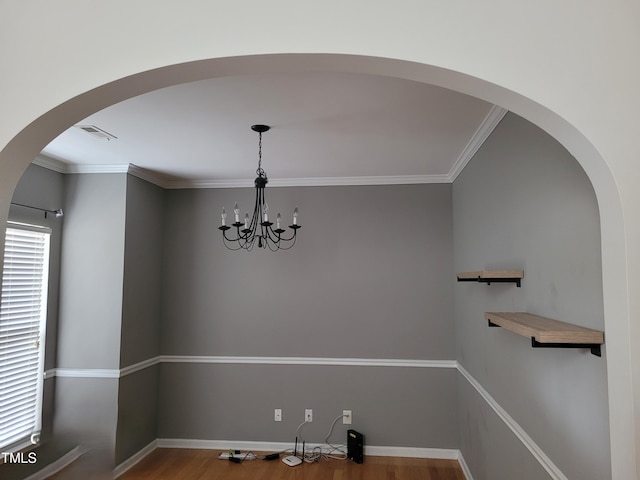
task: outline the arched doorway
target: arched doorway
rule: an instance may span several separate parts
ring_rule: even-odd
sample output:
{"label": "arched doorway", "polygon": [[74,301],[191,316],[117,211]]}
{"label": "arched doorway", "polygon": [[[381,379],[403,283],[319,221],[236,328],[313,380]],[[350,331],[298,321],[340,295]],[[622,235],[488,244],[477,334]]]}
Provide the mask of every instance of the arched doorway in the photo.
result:
{"label": "arched doorway", "polygon": [[153,69],[115,80],[86,92],[77,92],[77,96],[45,112],[10,139],[0,154],[0,212],[4,221],[12,192],[22,172],[39,151],[53,138],[79,120],[111,104],[161,87],[223,75],[306,69],[323,69],[393,76],[442,86],[484,99],[515,112],[541,127],[561,142],[579,161],[592,181],[600,206],[603,236],[603,281],[605,292],[605,317],[609,358],[610,384],[610,413],[613,466],[624,470],[631,467],[633,452],[633,414],[628,323],[624,253],[619,246],[623,238],[622,211],[614,179],[601,156],[586,137],[550,110],[515,93],[485,81],[456,72],[418,63],[382,58],[342,55],[265,55],[232,57],[197,61]]}

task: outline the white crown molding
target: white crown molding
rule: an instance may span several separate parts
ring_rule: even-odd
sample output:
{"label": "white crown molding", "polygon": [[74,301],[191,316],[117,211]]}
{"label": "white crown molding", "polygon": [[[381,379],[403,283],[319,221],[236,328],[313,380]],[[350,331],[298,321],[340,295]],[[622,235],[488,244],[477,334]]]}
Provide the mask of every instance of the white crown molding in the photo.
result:
{"label": "white crown molding", "polygon": [[[372,185],[395,185],[452,183],[486,140],[508,111],[503,108],[494,105],[473,135],[448,173],[439,175],[402,175],[380,176],[283,178],[270,179],[268,184],[272,187],[312,186],[349,186]],[[68,164],[39,153],[32,163],[63,174],[110,173],[128,173],[165,189],[243,188],[254,186],[254,179],[214,179],[196,180],[178,179],[130,164],[87,165],[81,164]]]}
{"label": "white crown molding", "polygon": [[347,177],[324,177],[310,178],[278,179],[270,180],[271,186],[333,186],[388,185],[424,184],[439,183],[448,183],[448,179],[447,175],[392,175],[390,176],[369,176]]}
{"label": "white crown molding", "polygon": [[128,173],[129,169],[129,164],[67,164],[66,174],[105,174],[124,173]]}
{"label": "white crown molding", "polygon": [[[204,189],[227,188],[249,188],[254,187],[254,179],[226,179],[198,180],[178,179],[147,169],[131,164],[95,165],[68,164],[40,154],[32,163],[63,174],[76,174],[127,173],[165,189]],[[269,179],[269,187],[332,186],[400,185],[417,184],[451,183],[451,174],[443,174],[441,175],[402,175],[380,176],[336,177],[319,177],[281,178]]]}
{"label": "white crown molding", "polygon": [[[494,105],[473,135],[448,173],[439,175],[402,175],[380,176],[328,177],[276,178],[269,180],[269,186],[273,187],[316,186],[350,186],[428,184],[452,183],[486,140],[508,111],[503,108]],[[178,179],[131,164],[93,165],[68,164],[41,154],[34,159],[33,163],[60,173],[67,174],[100,173],[128,173],[141,179],[165,189],[203,189],[226,188],[246,188],[254,186],[254,179],[212,179],[198,180]]]}
{"label": "white crown molding", "polygon": [[[290,187],[313,186],[350,186],[373,185],[396,185],[417,184],[450,183],[449,175],[399,175],[395,176],[369,176],[347,177],[317,177],[295,178],[281,178],[269,179],[269,187]],[[231,179],[227,180],[169,180],[163,188],[172,189],[228,188],[245,188],[254,186],[254,179]]]}
{"label": "white crown molding", "polygon": [[171,183],[177,181],[163,174],[154,171],[139,167],[133,164],[129,164],[127,169],[127,173],[131,175],[153,184],[165,189],[170,188]]}
{"label": "white crown molding", "polygon": [[494,105],[482,122],[452,167],[447,177],[449,183],[452,183],[462,171],[478,150],[493,131],[508,111],[501,107]]}
{"label": "white crown molding", "polygon": [[[172,180],[167,182],[162,186],[166,189],[196,189],[219,188],[245,188],[254,187],[254,179],[230,179],[226,180],[222,179],[216,180],[195,180],[181,179],[179,180]],[[269,178],[269,184],[271,187],[272,180]]]}
{"label": "white crown molding", "polygon": [[59,160],[52,158],[42,154],[38,154],[32,162],[34,164],[53,171],[64,174],[67,173],[67,165],[63,162]]}
{"label": "white crown molding", "polygon": [[[148,182],[165,189],[205,189],[228,188],[254,188],[254,179],[226,179],[198,180],[178,179],[131,164],[95,165],[68,164],[40,154],[32,163],[63,174],[82,174],[127,173]],[[336,177],[319,177],[281,178],[269,179],[269,187],[334,186],[398,185],[451,183],[450,174],[441,175],[402,175],[380,176]]]}

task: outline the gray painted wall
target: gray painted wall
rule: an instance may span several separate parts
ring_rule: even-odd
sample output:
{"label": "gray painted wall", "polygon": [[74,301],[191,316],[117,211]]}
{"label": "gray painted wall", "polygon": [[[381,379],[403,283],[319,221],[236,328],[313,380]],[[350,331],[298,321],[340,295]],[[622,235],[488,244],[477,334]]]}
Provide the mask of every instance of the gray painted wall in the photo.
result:
{"label": "gray painted wall", "polygon": [[[160,276],[162,261],[162,190],[137,178],[117,174],[113,175],[71,175],[65,177],[65,238],[61,268],[62,290],[60,305],[60,325],[58,367],[84,369],[117,369],[158,355],[159,340],[158,325],[160,302]],[[57,379],[55,429],[57,439],[92,447],[98,452],[98,467],[110,468],[129,457],[156,438],[157,390],[157,369],[151,369],[120,379]]]}
{"label": "gray painted wall", "polygon": [[[528,339],[499,328],[488,328],[483,316],[485,311],[524,311],[596,329],[604,329],[602,298],[599,214],[592,186],[576,161],[552,138],[516,115],[508,114],[453,184],[454,263],[456,271],[502,268],[524,269],[525,276],[521,289],[509,284],[457,283],[453,289],[458,361],[523,428],[568,478],[600,480],[610,478],[610,459],[605,345],[602,359],[592,355],[587,350],[532,349]],[[500,426],[501,420],[467,396],[473,390],[465,387],[461,392],[460,416],[461,448],[476,480],[512,478],[522,457],[521,447],[513,435]],[[537,470],[522,478],[547,479],[546,473]]]}
{"label": "gray painted wall", "polygon": [[120,364],[122,368],[159,355],[159,324],[161,301],[161,281],[163,254],[164,190],[141,179],[127,175],[124,264],[124,283],[123,287]]}
{"label": "gray painted wall", "polygon": [[119,465],[158,438],[158,431],[157,426],[159,421],[158,412],[159,369],[157,365],[123,377],[119,381],[117,405],[117,422],[115,442],[115,465]]}
{"label": "gray painted wall", "polygon": [[120,343],[123,291],[125,220],[126,174],[84,174],[66,176],[65,223],[64,242],[62,246],[60,313],[58,348],[58,367],[69,368],[82,368],[111,369],[120,367]]}
{"label": "gray painted wall", "polygon": [[[295,205],[300,207],[300,237],[295,247],[288,252],[252,251],[231,252],[223,246],[218,229],[221,206],[231,212],[236,199],[243,211],[253,204],[253,189],[184,190],[167,192],[161,349],[164,355],[215,355],[451,359],[454,355],[451,272],[452,266],[451,185],[415,185],[411,186],[268,188],[267,197],[273,215],[281,208],[286,219]],[[292,440],[306,408],[314,408],[315,421],[310,430],[311,440],[321,441],[332,419],[344,409],[351,409],[359,427],[375,445],[453,447],[455,379],[454,371],[330,367],[252,366],[183,364],[161,366],[159,432],[162,437],[228,440]],[[273,408],[282,408],[286,423],[273,423]],[[294,370],[295,380],[286,381],[286,373]]]}
{"label": "gray painted wall", "polygon": [[[123,305],[121,328],[120,366],[123,368],[159,355],[159,325],[161,301],[161,282],[163,247],[164,190],[131,175],[127,176],[124,263]],[[131,374],[120,379],[118,393],[118,412],[115,463],[119,464],[146,446],[157,438],[158,366]]]}
{"label": "gray painted wall", "polygon": [[[84,174],[65,176],[65,211],[64,240],[62,248],[60,312],[57,367],[73,369],[118,369],[120,364],[120,340],[122,313],[125,225],[126,174]],[[95,468],[113,468],[118,408],[118,380],[94,378],[57,378],[55,418],[54,423],[56,436],[71,442],[92,448],[97,456]]]}
{"label": "gray painted wall", "polygon": [[[408,368],[301,365],[232,365],[167,363],[161,365],[159,432],[160,438],[176,438],[216,440],[238,440],[293,443],[297,428],[303,421],[305,408],[313,409],[313,422],[302,429],[302,435],[307,442],[323,443],[333,421],[345,409],[353,410],[353,425],[345,425],[339,420],[330,439],[336,444],[346,443],[346,429],[353,428],[363,433],[368,445],[457,449],[456,370],[448,368]],[[274,408],[283,409],[283,422],[273,422]]]}
{"label": "gray painted wall", "polygon": [[410,185],[405,186],[274,188],[266,190],[271,212],[281,209],[287,220],[294,206],[299,205],[301,228],[297,245],[287,252],[253,251],[229,251],[222,245],[219,213],[223,204],[230,212],[236,199],[242,211],[253,204],[253,189],[182,190],[168,192],[161,338],[161,353],[176,355],[226,355],[452,359],[454,354],[454,334],[452,321],[452,288],[451,185]]}
{"label": "gray painted wall", "polygon": [[116,421],[118,413],[118,380],[101,378],[57,378],[55,424],[57,441],[64,440],[75,445],[98,451],[103,460],[111,469],[114,465],[114,451],[116,435]]}
{"label": "gray painted wall", "polygon": [[[480,396],[467,379],[459,374],[458,387],[459,417],[460,433],[459,448],[462,447],[463,456],[473,475],[473,480],[489,479],[494,480],[537,480],[550,478],[543,466],[531,453],[521,441],[516,438],[505,422],[498,417],[486,401]],[[570,479],[581,478],[568,476]]]}

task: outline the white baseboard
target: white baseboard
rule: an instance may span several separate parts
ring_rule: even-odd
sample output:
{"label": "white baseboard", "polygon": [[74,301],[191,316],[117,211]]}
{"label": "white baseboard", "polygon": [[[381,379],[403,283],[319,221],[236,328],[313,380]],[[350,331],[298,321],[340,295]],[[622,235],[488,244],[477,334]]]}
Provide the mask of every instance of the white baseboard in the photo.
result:
{"label": "white baseboard", "polygon": [[457,459],[460,465],[466,480],[473,480],[473,477],[469,468],[461,452],[459,450],[459,454],[457,458]]}
{"label": "white baseboard", "polygon": [[[228,450],[228,449],[248,451],[273,452],[279,452],[293,448],[292,442],[262,442],[240,441],[210,440],[178,439],[158,439],[158,448],[182,448]],[[365,445],[365,454],[372,456],[387,456],[413,458],[458,459],[460,454],[459,450],[451,449],[426,448],[412,447],[378,446],[369,446]],[[306,447],[310,449],[326,445],[324,444],[313,444],[309,443]]]}
{"label": "white baseboard", "polygon": [[158,440],[153,440],[152,442],[120,464],[114,469],[113,474],[113,479],[117,478],[123,474],[130,469],[155,450],[158,446]]}
{"label": "white baseboard", "polygon": [[[292,448],[291,442],[262,442],[190,439],[179,439],[164,438],[155,440],[114,469],[114,478],[119,477],[157,448],[209,449],[214,450],[237,450],[257,452],[281,452]],[[455,449],[424,448],[418,447],[376,446],[365,446],[365,455],[374,456],[383,456],[413,458],[425,458],[458,460],[467,480],[473,480],[469,469],[464,460],[460,451]],[[322,446],[325,444],[306,444],[309,449]]]}
{"label": "white baseboard", "polygon": [[[292,442],[265,442],[243,441],[212,440],[192,439],[178,439],[164,438],[157,440],[158,448],[174,448],[197,449],[228,450],[230,449],[237,450],[263,452],[278,452],[293,448]],[[309,448],[312,448],[314,445],[309,444]]]}
{"label": "white baseboard", "polygon": [[428,448],[414,447],[377,446],[369,446],[365,445],[365,455],[374,456],[384,456],[393,457],[414,458],[437,459],[458,459],[461,451],[453,449]]}
{"label": "white baseboard", "polygon": [[83,455],[87,451],[78,446],[73,449],[54,462],[48,465],[44,468],[28,477],[24,480],[44,480],[56,474],[70,465]]}

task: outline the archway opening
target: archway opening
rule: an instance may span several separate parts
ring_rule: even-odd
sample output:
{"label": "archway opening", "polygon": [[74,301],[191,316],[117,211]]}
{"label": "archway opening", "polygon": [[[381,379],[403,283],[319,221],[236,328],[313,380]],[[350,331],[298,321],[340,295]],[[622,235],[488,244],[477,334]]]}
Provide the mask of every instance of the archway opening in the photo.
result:
{"label": "archway opening", "polygon": [[217,76],[277,71],[316,70],[335,69],[348,72],[393,76],[438,85],[486,100],[516,113],[548,132],[569,150],[582,166],[593,184],[600,208],[603,256],[604,307],[610,372],[615,371],[617,375],[609,375],[612,440],[612,452],[617,455],[634,448],[628,439],[633,438],[631,381],[629,340],[625,336],[629,328],[626,301],[626,265],[618,253],[623,231],[622,212],[615,183],[603,159],[589,141],[574,128],[553,112],[515,93],[477,78],[431,66],[390,59],[340,55],[268,55],[205,60],[178,65],[172,65],[123,78],[83,93],[47,112],[28,125],[9,142],[0,154],[0,218],[6,219],[13,190],[27,166],[50,140],[78,121],[101,109],[118,102],[159,88]]}

